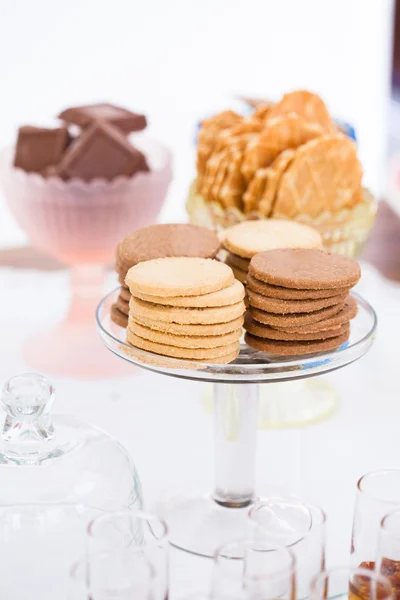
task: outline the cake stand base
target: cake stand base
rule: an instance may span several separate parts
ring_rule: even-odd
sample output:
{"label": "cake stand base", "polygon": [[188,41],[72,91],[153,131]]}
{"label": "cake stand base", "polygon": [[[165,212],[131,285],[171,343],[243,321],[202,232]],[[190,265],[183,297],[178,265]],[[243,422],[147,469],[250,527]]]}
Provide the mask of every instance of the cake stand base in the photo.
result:
{"label": "cake stand base", "polygon": [[172,498],[161,505],[154,506],[153,510],[167,522],[169,531],[169,541],[171,545],[181,550],[203,557],[211,558],[219,547],[230,541],[247,538],[249,530],[249,511],[251,504],[238,508],[232,507],[228,508],[219,504],[208,495],[200,496]]}

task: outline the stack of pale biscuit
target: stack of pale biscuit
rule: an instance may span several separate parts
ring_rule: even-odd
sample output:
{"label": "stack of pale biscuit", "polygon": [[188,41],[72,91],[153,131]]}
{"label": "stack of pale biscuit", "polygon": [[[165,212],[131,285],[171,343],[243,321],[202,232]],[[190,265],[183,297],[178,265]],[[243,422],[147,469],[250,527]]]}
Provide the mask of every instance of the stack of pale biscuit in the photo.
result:
{"label": "stack of pale biscuit", "polygon": [[245,307],[243,299],[245,294],[243,285],[235,279],[232,271],[229,266],[216,260],[190,257],[169,257],[142,262],[130,268],[124,280],[132,296],[129,303],[129,320],[127,330],[127,342],[134,347],[164,356],[214,363],[229,363],[238,355],[242,330]]}
{"label": "stack of pale biscuit", "polygon": [[116,303],[111,308],[111,318],[118,325],[125,328],[128,324],[129,304],[131,296],[129,289],[125,282],[126,274],[131,267],[144,261],[166,257],[191,257],[214,258],[220,247],[220,241],[215,233],[204,227],[186,224],[164,224],[149,226],[138,230],[129,235],[120,242],[117,248],[116,259],[116,268],[121,286],[119,296]]}
{"label": "stack of pale biscuit", "polygon": [[222,236],[222,243],[227,253],[226,262],[232,269],[236,279],[245,284],[251,258],[260,252],[280,248],[322,248],[322,239],[319,233],[311,227],[287,220],[270,219],[268,220],[261,220],[245,221],[226,230]]}
{"label": "stack of pale biscuit", "polygon": [[249,308],[245,321],[245,341],[249,346],[269,354],[286,355],[300,355],[336,349],[348,340],[350,332],[349,321],[357,315],[357,303],[349,294],[350,289],[357,283],[360,277],[360,266],[352,259],[322,250],[297,248],[299,249],[278,249],[260,253],[253,257],[250,263],[247,279],[247,293]]}

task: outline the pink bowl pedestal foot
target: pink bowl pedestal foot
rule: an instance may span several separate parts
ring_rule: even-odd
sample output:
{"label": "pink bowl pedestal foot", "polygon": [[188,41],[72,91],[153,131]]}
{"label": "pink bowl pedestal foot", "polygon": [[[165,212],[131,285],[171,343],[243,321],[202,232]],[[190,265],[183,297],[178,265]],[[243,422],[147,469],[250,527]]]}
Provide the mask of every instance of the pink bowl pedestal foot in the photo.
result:
{"label": "pink bowl pedestal foot", "polygon": [[39,372],[45,374],[49,373],[63,377],[86,378],[103,378],[117,376],[127,376],[137,373],[138,369],[127,363],[120,362],[117,357],[113,357],[104,347],[96,334],[94,325],[81,323],[71,323],[67,320],[46,331],[39,331],[25,342],[23,350],[24,361]]}
{"label": "pink bowl pedestal foot", "polygon": [[93,265],[85,266],[81,265],[71,269],[70,285],[72,296],[68,312],[64,320],[52,327],[43,331],[38,331],[25,342],[23,349],[23,355],[26,362],[39,372],[68,377],[85,378],[102,378],[116,376],[128,376],[138,371],[136,367],[122,362],[115,357],[111,356],[99,339],[96,329],[95,316],[96,307],[103,292],[104,278],[104,270],[101,266]]}

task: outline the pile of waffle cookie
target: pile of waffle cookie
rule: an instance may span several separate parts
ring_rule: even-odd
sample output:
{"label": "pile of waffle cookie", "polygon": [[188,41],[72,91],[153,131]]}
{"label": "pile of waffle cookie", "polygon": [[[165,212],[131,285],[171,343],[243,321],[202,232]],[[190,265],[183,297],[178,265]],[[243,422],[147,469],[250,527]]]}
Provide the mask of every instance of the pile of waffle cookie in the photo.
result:
{"label": "pile of waffle cookie", "polygon": [[357,315],[357,303],[349,294],[350,289],[357,283],[360,277],[359,265],[352,259],[321,250],[297,248],[271,250],[255,255],[250,262],[247,280],[247,296],[249,306],[245,321],[245,340],[248,345],[265,353],[283,355],[300,355],[336,349],[348,340],[350,333],[349,321]]}
{"label": "pile of waffle cookie", "polygon": [[351,209],[363,201],[362,170],[354,141],[342,133],[331,117],[325,104],[319,96],[307,91],[300,90],[288,93],[276,104],[267,103],[259,106],[250,117],[244,117],[231,111],[225,111],[203,121],[198,136],[196,193],[202,196],[206,201],[219,204],[223,209],[236,209],[248,216],[295,218],[306,214],[311,220],[326,212],[336,214],[345,209]]}
{"label": "pile of waffle cookie", "polygon": [[126,277],[126,282],[132,295],[129,305],[130,309],[127,333],[127,342],[137,348],[165,356],[211,363],[228,363],[235,359],[239,352],[245,306],[243,299],[245,294],[243,285],[234,278],[232,271],[227,265],[212,259],[181,257],[150,260],[139,264],[130,269]]}
{"label": "pile of waffle cookie", "polygon": [[152,225],[138,230],[129,235],[118,244],[116,255],[116,269],[121,286],[119,296],[116,303],[111,308],[111,318],[116,324],[122,327],[127,327],[129,314],[129,303],[131,296],[129,289],[125,282],[126,276],[130,268],[144,261],[166,257],[190,257],[213,258],[217,255],[220,247],[220,241],[215,233],[203,227],[185,224],[167,224],[163,225]]}

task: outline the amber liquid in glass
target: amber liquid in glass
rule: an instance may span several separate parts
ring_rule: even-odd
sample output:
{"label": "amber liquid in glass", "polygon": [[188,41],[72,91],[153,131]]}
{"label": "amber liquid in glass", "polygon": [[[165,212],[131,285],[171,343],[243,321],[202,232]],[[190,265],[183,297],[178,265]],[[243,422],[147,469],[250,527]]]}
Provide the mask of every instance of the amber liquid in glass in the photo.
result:
{"label": "amber liquid in glass", "polygon": [[[376,593],[371,594],[370,583],[367,578],[359,577],[354,582],[350,583],[349,594],[350,600],[372,600],[376,597],[378,599],[386,596],[387,592],[378,585],[377,586]],[[380,574],[387,578],[390,582],[393,588],[393,594],[394,600],[400,600],[400,561],[395,561],[384,557],[381,564]],[[375,562],[371,561],[360,563],[360,568],[371,570],[375,570]]]}

